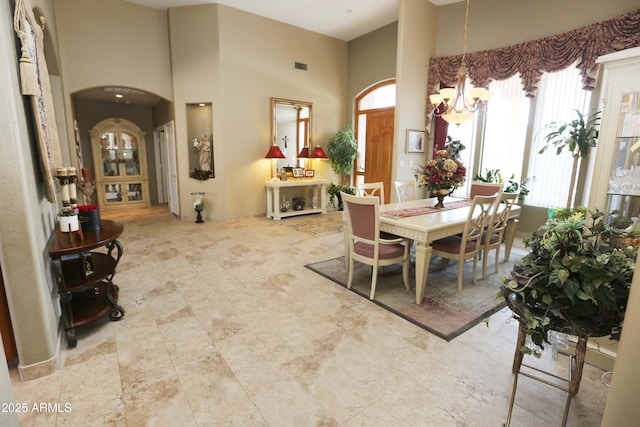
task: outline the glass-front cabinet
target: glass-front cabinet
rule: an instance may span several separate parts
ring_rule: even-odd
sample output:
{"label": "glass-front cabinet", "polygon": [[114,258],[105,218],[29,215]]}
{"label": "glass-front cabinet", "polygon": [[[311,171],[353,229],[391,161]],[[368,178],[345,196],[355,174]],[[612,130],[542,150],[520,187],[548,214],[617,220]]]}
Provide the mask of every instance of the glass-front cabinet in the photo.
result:
{"label": "glass-front cabinet", "polygon": [[135,124],[124,119],[106,119],[97,124],[91,131],[92,146],[96,176],[96,185],[99,205],[102,209],[106,209],[131,206],[149,206],[148,181],[145,152],[145,133]]}
{"label": "glass-front cabinet", "polygon": [[[593,168],[589,197],[589,208],[611,211],[615,210],[637,222],[640,215],[640,46],[602,56],[596,62],[601,65],[602,79],[600,90],[602,118]],[[618,342],[607,337],[599,338],[589,338],[586,358],[587,362],[606,371],[612,371],[617,354]]]}
{"label": "glass-front cabinet", "polygon": [[612,167],[607,194],[608,203],[607,210],[618,210],[620,214],[638,221],[640,217],[640,105],[639,92],[623,93],[614,145]]}

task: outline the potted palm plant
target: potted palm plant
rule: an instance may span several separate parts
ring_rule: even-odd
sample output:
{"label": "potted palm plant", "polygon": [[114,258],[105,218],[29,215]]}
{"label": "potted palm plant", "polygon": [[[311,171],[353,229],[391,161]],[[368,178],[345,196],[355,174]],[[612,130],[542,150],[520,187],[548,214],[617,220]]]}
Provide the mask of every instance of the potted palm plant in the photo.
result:
{"label": "potted palm plant", "polygon": [[336,207],[335,200],[338,202],[337,206],[338,210],[343,210],[342,201],[340,195],[340,191],[350,194],[355,194],[355,191],[350,184],[350,177],[353,171],[353,166],[357,153],[357,145],[355,140],[354,131],[351,125],[346,125],[335,135],[329,139],[327,149],[332,169],[340,177],[338,185],[331,183],[328,190],[329,196],[329,205]]}
{"label": "potted palm plant", "polygon": [[551,146],[555,146],[557,156],[565,149],[572,155],[573,159],[572,173],[570,180],[570,185],[566,208],[570,209],[573,205],[575,194],[575,182],[580,160],[589,156],[590,148],[596,146],[598,137],[599,117],[600,111],[589,117],[576,110],[578,118],[566,123],[560,124],[556,122],[549,123],[545,129],[555,129],[544,137],[546,144],[538,153],[542,154]]}
{"label": "potted palm plant", "polygon": [[[548,333],[552,330],[561,331],[567,327],[586,336],[606,336],[619,337],[626,308],[640,239],[640,230],[635,229],[628,218],[618,217],[614,210],[611,214],[579,208],[574,210],[562,209],[554,211],[554,216],[524,240],[525,244],[532,251],[515,265],[510,277],[505,280],[500,289],[509,306],[526,324],[526,332],[537,347],[544,349],[544,344],[549,342]],[[522,348],[522,352],[540,355],[537,349]]]}

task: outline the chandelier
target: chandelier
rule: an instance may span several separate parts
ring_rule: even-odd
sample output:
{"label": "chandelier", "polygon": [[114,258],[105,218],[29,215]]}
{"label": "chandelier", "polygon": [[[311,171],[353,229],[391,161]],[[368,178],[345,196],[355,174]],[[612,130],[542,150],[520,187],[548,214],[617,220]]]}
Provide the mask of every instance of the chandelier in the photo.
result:
{"label": "chandelier", "polygon": [[482,87],[467,89],[467,77],[468,71],[466,67],[465,61],[467,41],[467,32],[469,9],[469,0],[466,0],[466,5],[463,46],[463,50],[460,68],[458,70],[455,88],[444,88],[440,90],[438,94],[434,94],[430,95],[430,101],[435,107],[433,114],[437,117],[441,117],[449,123],[456,124],[460,124],[472,118],[481,104],[486,104],[493,94]]}

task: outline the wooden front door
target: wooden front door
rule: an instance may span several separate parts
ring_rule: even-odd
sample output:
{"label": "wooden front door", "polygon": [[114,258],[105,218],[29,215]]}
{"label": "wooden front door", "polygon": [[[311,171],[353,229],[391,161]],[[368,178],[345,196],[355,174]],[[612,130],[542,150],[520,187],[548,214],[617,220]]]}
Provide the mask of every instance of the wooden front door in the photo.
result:
{"label": "wooden front door", "polygon": [[388,108],[374,111],[367,113],[366,138],[365,169],[364,183],[377,182],[383,182],[384,186],[385,198],[384,203],[389,203],[392,188],[391,185],[394,129],[394,108]]}

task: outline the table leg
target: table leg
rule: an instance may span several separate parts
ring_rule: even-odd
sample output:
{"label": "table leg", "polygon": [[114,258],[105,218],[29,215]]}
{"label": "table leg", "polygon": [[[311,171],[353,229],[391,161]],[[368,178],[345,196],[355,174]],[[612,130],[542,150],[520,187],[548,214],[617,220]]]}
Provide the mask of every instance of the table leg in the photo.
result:
{"label": "table leg", "polygon": [[273,219],[275,220],[279,220],[281,219],[280,214],[280,203],[279,188],[274,186],[273,191]]}
{"label": "table leg", "polygon": [[321,184],[320,189],[320,208],[322,209],[322,213],[325,214],[327,213],[327,188],[326,184]]}
{"label": "table leg", "polygon": [[505,236],[504,240],[505,244],[505,249],[504,260],[505,262],[509,261],[510,254],[513,244],[517,227],[519,220],[517,219],[512,219],[508,221],[507,226],[505,232]]}
{"label": "table leg", "polygon": [[431,255],[432,251],[432,247],[428,244],[420,243],[416,248],[416,261],[415,265],[416,271],[416,304],[421,304],[427,279]]}
{"label": "table leg", "polygon": [[344,250],[345,268],[348,272],[350,260],[350,235],[348,225],[344,220],[344,215],[343,217],[343,229],[344,239],[343,237],[344,245]]}
{"label": "table leg", "polygon": [[266,190],[267,206],[266,218],[271,218],[273,214],[274,205],[273,200],[273,193],[271,188],[267,186]]}

